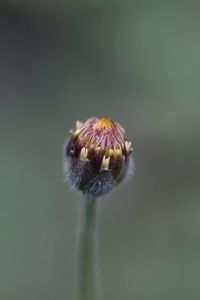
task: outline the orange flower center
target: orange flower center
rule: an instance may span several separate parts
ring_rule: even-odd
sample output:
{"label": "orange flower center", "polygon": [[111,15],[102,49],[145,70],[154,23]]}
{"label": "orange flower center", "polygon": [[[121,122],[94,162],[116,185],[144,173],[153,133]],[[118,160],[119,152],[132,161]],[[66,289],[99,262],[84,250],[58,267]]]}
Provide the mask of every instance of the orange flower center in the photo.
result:
{"label": "orange flower center", "polygon": [[107,129],[109,130],[113,128],[113,122],[107,118],[99,118],[96,122],[94,126],[96,129]]}

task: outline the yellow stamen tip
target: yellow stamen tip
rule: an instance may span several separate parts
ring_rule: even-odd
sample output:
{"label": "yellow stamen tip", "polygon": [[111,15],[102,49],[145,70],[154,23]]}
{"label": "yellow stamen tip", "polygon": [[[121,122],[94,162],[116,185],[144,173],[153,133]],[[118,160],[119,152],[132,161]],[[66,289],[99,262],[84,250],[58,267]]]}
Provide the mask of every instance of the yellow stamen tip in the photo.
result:
{"label": "yellow stamen tip", "polygon": [[83,161],[88,161],[88,157],[87,159],[88,153],[88,149],[84,147],[81,149],[80,156],[80,160]]}
{"label": "yellow stamen tip", "polygon": [[80,129],[83,125],[83,123],[77,120],[76,123],[76,129]]}
{"label": "yellow stamen tip", "polygon": [[115,152],[115,154],[117,157],[121,155],[121,150],[120,149],[116,149]]}
{"label": "yellow stamen tip", "polygon": [[109,156],[112,156],[114,153],[114,151],[111,147],[109,150]]}
{"label": "yellow stamen tip", "polygon": [[97,147],[96,150],[96,152],[99,152],[101,149],[101,147]]}
{"label": "yellow stamen tip", "polygon": [[131,142],[126,141],[125,143],[125,147],[127,152],[131,152],[133,149]]}
{"label": "yellow stamen tip", "polygon": [[76,136],[80,134],[81,130],[80,129],[76,129],[73,133],[74,136]]}
{"label": "yellow stamen tip", "polygon": [[107,170],[105,171],[109,170],[109,167],[110,157],[106,158],[104,154],[101,165],[101,167],[102,170]]}

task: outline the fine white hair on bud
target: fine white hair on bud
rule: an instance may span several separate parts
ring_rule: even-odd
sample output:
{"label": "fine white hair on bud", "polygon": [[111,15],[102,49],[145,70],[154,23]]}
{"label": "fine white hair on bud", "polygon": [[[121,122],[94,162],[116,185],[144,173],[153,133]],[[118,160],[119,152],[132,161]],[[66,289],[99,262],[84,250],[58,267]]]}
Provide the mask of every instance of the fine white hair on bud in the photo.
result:
{"label": "fine white hair on bud", "polygon": [[127,140],[125,131],[120,124],[108,118],[103,117],[101,118],[93,117],[88,119],[85,123],[78,121],[76,122],[75,129],[70,131],[70,136],[65,146],[64,167],[66,180],[75,188],[90,196],[100,197],[108,193],[131,173],[130,168],[131,170],[133,165],[132,154],[133,148],[131,142]]}

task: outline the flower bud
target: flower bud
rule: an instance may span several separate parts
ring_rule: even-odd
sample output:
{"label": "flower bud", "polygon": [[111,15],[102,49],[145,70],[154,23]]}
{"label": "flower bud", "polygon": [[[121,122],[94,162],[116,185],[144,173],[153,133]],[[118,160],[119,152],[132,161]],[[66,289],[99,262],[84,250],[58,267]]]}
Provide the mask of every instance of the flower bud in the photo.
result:
{"label": "flower bud", "polygon": [[121,125],[108,118],[101,118],[91,117],[84,123],[77,121],[75,130],[70,131],[71,135],[65,146],[64,168],[66,180],[75,188],[92,197],[101,197],[109,192],[130,173],[133,164],[131,154],[133,149],[131,143],[126,139],[125,132]]}

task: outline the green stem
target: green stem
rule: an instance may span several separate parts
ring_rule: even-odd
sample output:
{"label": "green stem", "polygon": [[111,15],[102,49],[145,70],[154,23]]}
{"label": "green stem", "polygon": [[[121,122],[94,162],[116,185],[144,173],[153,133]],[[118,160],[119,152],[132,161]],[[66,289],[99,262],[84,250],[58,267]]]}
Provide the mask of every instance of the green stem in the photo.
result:
{"label": "green stem", "polygon": [[82,201],[81,224],[80,233],[79,256],[79,277],[80,275],[79,281],[80,287],[79,291],[80,295],[80,300],[95,300],[95,276],[96,278],[95,269],[95,259],[94,255],[95,241],[95,220],[96,202],[95,198],[88,197],[84,197],[81,201]]}

